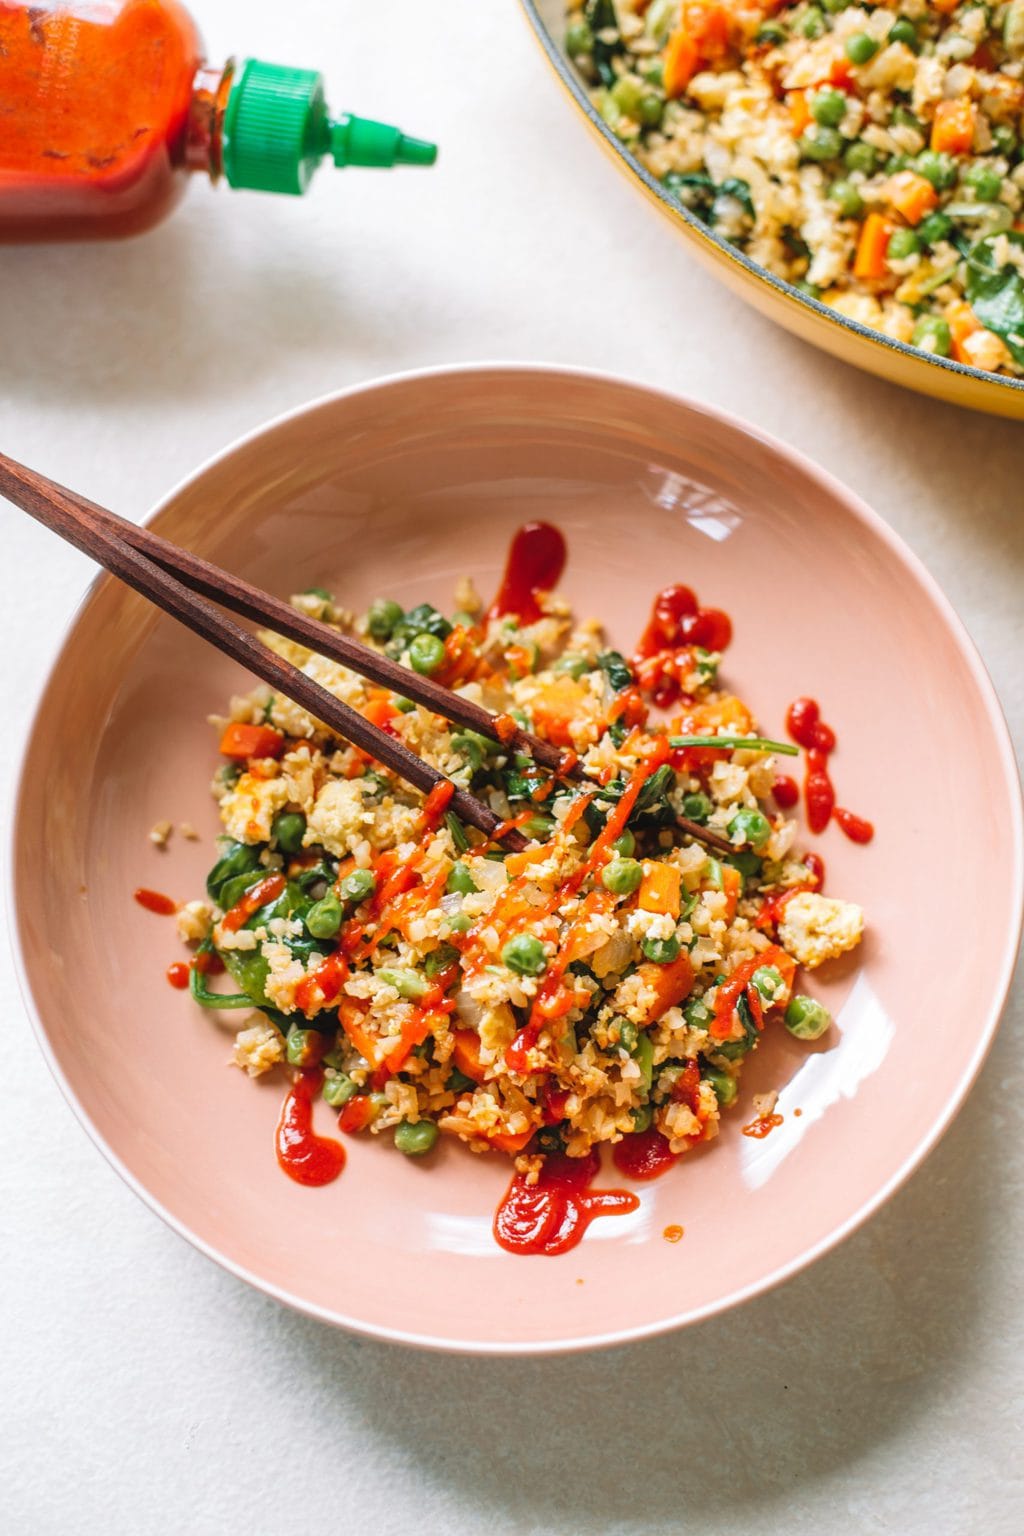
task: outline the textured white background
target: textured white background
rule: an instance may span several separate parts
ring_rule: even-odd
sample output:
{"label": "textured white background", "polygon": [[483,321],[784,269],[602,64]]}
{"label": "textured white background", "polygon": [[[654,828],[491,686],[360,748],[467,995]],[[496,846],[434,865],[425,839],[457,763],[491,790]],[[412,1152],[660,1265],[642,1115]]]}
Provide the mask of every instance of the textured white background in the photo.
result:
{"label": "textured white background", "polygon": [[[363,1343],[289,1314],[221,1272],[152,1216],[109,1169],[65,1106],[36,1049],[6,954],[0,956],[6,1049],[0,1140],[0,1524],[11,1533],[301,1533],[330,1524],[392,1533],[705,1532],[712,1536],[891,1532],[944,1536],[978,1526],[993,1536],[1024,1530],[1020,1445],[1024,1371],[1020,996],[967,1106],[939,1150],[888,1208],[840,1250],[774,1294],[681,1336],[563,1362],[468,1362]],[[902,393],[812,351],[753,314],[691,263],[682,244],[597,150],[537,54],[513,0],[293,0],[286,6],[205,0],[201,15],[212,58],[239,50],[326,70],[334,102],[399,122],[444,144],[436,172],[323,174],[305,204],[192,188],[187,204],[159,231],[124,246],[0,250],[0,447],[126,513],[138,515],[200,460],[271,415],[329,389],[409,366],[475,359],[542,359],[615,369],[731,409],[807,452],[866,497],[925,560],[967,622],[991,670],[1019,742],[1023,726],[1021,429]],[[86,562],[4,504],[0,769],[9,786],[31,707],[62,628],[91,576]],[[913,692],[896,656],[887,686]],[[936,946],[936,965],[957,963],[952,940]]]}

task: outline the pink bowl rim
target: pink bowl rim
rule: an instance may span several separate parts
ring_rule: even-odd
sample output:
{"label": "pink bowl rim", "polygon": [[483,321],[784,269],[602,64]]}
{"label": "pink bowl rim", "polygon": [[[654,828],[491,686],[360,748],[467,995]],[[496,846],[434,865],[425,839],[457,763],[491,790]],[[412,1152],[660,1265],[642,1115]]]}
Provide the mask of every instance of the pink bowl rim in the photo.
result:
{"label": "pink bowl rim", "polygon": [[1015,915],[1007,929],[1003,958],[971,1057],[956,1087],[916,1147],[875,1194],[824,1239],[761,1278],[713,1301],[645,1325],[621,1328],[589,1337],[535,1342],[462,1342],[373,1325],[309,1302],[269,1282],[202,1239],[152,1195],[93,1124],[53,1052],[31,988],[20,935],[18,898],[14,883],[15,849],[31,751],[45,699],[72,634],[107,573],[100,571],[90,583],[63,630],[22,741],[10,834],[5,841],[9,936],[19,988],[35,1037],[52,1077],[90,1139],[134,1193],[175,1232],[233,1276],[298,1313],[364,1337],[441,1353],[513,1357],[569,1354],[625,1345],[710,1319],[771,1290],[820,1259],[854,1233],[900,1189],[934,1149],[963,1106],[990,1049],[1008,997],[1024,927],[1024,807],[1021,780],[1006,719],[987,668],[963,621],[919,557],[867,503],[799,450],[729,412],[676,392],[604,370],[554,363],[481,361],[400,371],[327,392],[271,418],[233,440],[175,483],[141,520],[148,526],[164,514],[179,496],[221,462],[269,432],[328,406],[354,397],[454,376],[557,376],[651,396],[748,437],[793,466],[884,543],[889,553],[930,596],[959,648],[982,701],[997,748],[1012,818],[1006,840],[1011,849]]}

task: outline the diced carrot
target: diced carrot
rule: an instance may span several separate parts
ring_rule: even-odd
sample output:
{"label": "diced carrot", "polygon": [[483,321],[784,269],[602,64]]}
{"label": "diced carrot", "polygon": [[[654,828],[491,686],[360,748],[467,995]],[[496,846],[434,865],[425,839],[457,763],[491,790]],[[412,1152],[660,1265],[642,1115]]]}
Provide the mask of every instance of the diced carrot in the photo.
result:
{"label": "diced carrot", "polygon": [[544,688],[532,704],[535,727],[540,734],[557,746],[571,748],[573,744],[570,729],[573,720],[578,717],[587,692],[583,685],[567,676],[560,676]]}
{"label": "diced carrot", "polygon": [[368,699],[367,703],[363,706],[360,712],[370,723],[379,726],[386,726],[398,713],[390,695],[385,693],[380,693]]}
{"label": "diced carrot", "polygon": [[368,1006],[350,998],[343,998],[339,1006],[339,1020],[345,1033],[351,1042],[373,1068],[380,1064],[379,1039],[365,1028],[365,1020]]}
{"label": "diced carrot", "polygon": [[964,343],[982,328],[969,303],[960,299],[948,304],[943,313],[951,332],[953,358],[959,362],[970,363],[970,356],[964,349]]}
{"label": "diced carrot", "polygon": [[730,22],[727,8],[713,0],[684,0],[682,11],[682,23],[697,47],[701,64],[714,62],[722,58],[728,50]]}
{"label": "diced carrot", "polygon": [[960,3],[960,0],[931,0],[933,9],[943,14],[948,14],[955,10]]}
{"label": "diced carrot", "polygon": [[891,205],[910,225],[916,226],[938,203],[938,193],[930,181],[913,171],[905,170],[893,175],[888,184],[888,194]]}
{"label": "diced carrot", "polygon": [[528,848],[519,853],[509,854],[505,859],[505,867],[509,876],[514,878],[524,873],[527,868],[550,857],[551,851],[546,845],[542,844],[535,847]]}
{"label": "diced carrot", "polygon": [[225,728],[219,746],[220,754],[238,760],[281,756],[284,748],[285,735],[269,726],[231,722]]}
{"label": "diced carrot", "polygon": [[680,716],[679,728],[680,734],[689,735],[710,734],[719,729],[724,729],[733,734],[747,734],[753,729],[753,718],[747,706],[735,696],[726,695],[716,701],[693,706]]}
{"label": "diced carrot", "polygon": [[726,898],[726,919],[730,924],[735,917],[743,882],[742,876],[737,869],[729,865],[722,865],[722,888]]}
{"label": "diced carrot", "polygon": [[808,92],[802,89],[789,91],[786,96],[786,102],[790,117],[790,131],[795,139],[802,135],[813,120],[811,111],[808,102]]}
{"label": "diced carrot", "polygon": [[486,1078],[486,1069],[480,1058],[480,1040],[476,1032],[470,1029],[461,1029],[453,1032],[454,1047],[453,1052],[453,1059],[459,1071],[476,1083],[483,1083]]}
{"label": "diced carrot", "polygon": [[882,215],[872,212],[865,219],[860,232],[853,268],[855,277],[869,280],[884,277],[887,271],[886,250],[894,227]]}
{"label": "diced carrot", "polygon": [[663,70],[663,83],[666,96],[670,100],[683,95],[698,67],[699,51],[696,43],[685,27],[679,27],[671,34],[666,47]]}
{"label": "diced carrot", "polygon": [[679,868],[662,862],[647,861],[644,866],[643,877],[638,894],[638,906],[644,910],[654,913],[667,914],[678,919],[680,911],[681,872]]}
{"label": "diced carrot", "polygon": [[936,107],[932,127],[930,144],[933,150],[956,155],[969,154],[973,145],[976,111],[974,103],[967,98],[959,98],[940,101]]}
{"label": "diced carrot", "polygon": [[670,1008],[683,1001],[690,993],[693,983],[693,971],[688,952],[683,950],[675,961],[665,964],[648,962],[637,967],[644,986],[654,989],[654,997],[644,1023],[650,1024],[656,1021]]}
{"label": "diced carrot", "polygon": [[532,1127],[526,1131],[515,1134],[496,1133],[489,1135],[486,1139],[491,1146],[510,1155],[514,1155],[523,1149],[533,1137],[536,1130]]}

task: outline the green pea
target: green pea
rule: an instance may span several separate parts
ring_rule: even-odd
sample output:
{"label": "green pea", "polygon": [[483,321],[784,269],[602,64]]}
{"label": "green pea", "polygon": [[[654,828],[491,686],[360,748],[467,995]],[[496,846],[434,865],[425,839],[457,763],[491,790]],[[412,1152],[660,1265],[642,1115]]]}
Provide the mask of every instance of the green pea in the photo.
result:
{"label": "green pea", "polygon": [[798,148],[803,159],[817,162],[822,162],[837,158],[843,151],[843,139],[836,128],[817,125],[804,132],[798,140]]}
{"label": "green pea", "polygon": [[728,824],[727,830],[730,838],[739,838],[745,843],[749,843],[756,851],[764,847],[772,836],[772,829],[768,820],[759,810],[741,807],[735,814]]}
{"label": "green pea", "polygon": [[474,733],[464,732],[452,736],[450,745],[452,750],[465,757],[472,771],[478,770],[482,764],[485,753],[485,747],[481,738]]}
{"label": "green pea", "polygon": [[397,1150],[408,1156],[423,1156],[435,1146],[439,1136],[438,1126],[430,1120],[421,1120],[414,1123],[403,1121],[395,1128],[394,1142]]}
{"label": "green pea", "polygon": [[404,610],[396,601],[378,598],[372,603],[367,616],[367,625],[369,632],[376,640],[388,640],[396,626],[404,616]]}
{"label": "green pea", "polygon": [[446,880],[446,893],[451,894],[469,894],[477,892],[479,888],[474,881],[469,869],[462,861],[458,861],[453,866]]}
{"label": "green pea", "polygon": [[791,1001],[786,1009],[784,1019],[787,1030],[798,1039],[815,1040],[822,1036],[831,1025],[831,1017],[824,1005],[805,995],[797,995]]}
{"label": "green pea", "polygon": [[634,1133],[639,1133],[649,1130],[653,1120],[653,1108],[648,1104],[636,1107],[631,1111],[634,1125]]}
{"label": "green pea", "polygon": [[689,819],[703,826],[707,821],[712,809],[712,800],[702,792],[693,792],[685,795],[682,801],[682,814]]}
{"label": "green pea", "polygon": [[424,964],[426,975],[432,979],[458,962],[460,952],[451,944],[441,944],[426,957]]}
{"label": "green pea", "polygon": [[343,919],[343,907],[335,891],[331,889],[309,909],[305,919],[306,927],[313,938],[321,940],[331,939],[338,933]]}
{"label": "green pea", "polygon": [[459,627],[465,629],[470,629],[476,626],[477,620],[475,615],[464,610],[458,610],[453,613],[451,622],[453,627]]}
{"label": "green pea", "polygon": [[316,1066],[322,1058],[325,1044],[324,1036],[317,1031],[292,1025],[288,1031],[286,1038],[286,1057],[289,1064],[300,1067]]}
{"label": "green pea", "polygon": [[475,1081],[454,1067],[445,1083],[446,1090],[456,1095],[460,1095],[468,1091],[472,1091],[476,1086]]}
{"label": "green pea", "polygon": [[414,702],[406,698],[398,696],[394,696],[393,702],[397,711],[404,714],[409,713],[415,710],[416,706]]}
{"label": "green pea", "polygon": [[720,1106],[728,1107],[734,1103],[738,1094],[738,1087],[735,1079],[728,1073],[712,1069],[705,1069],[702,1078],[712,1086]]}
{"label": "green pea", "polygon": [[304,815],[296,812],[279,812],[274,818],[272,825],[272,838],[283,853],[295,855],[301,850],[307,823]]}
{"label": "green pea", "polygon": [[370,870],[357,868],[342,878],[339,884],[339,892],[342,898],[348,902],[359,903],[368,898],[376,888],[376,878]]}
{"label": "green pea", "polygon": [[811,97],[809,103],[811,114],[815,122],[822,126],[837,127],[847,111],[847,98],[844,93],[831,87],[826,87],[815,92]]}
{"label": "green pea", "polygon": [[904,17],[899,17],[894,22],[888,33],[888,42],[892,44],[901,43],[917,52],[917,31],[912,21]]}
{"label": "green pea", "polygon": [[410,663],[414,671],[422,675],[431,675],[441,667],[445,658],[444,644],[437,636],[425,633],[415,636],[410,643],[408,651]]}
{"label": "green pea", "polygon": [[639,1032],[636,1024],[624,1018],[620,1018],[616,1022],[618,1033],[618,1045],[632,1055],[636,1050],[639,1038]]}
{"label": "green pea", "polygon": [[845,53],[852,63],[856,65],[864,65],[878,52],[879,44],[873,37],[864,32],[857,32],[848,37],[845,43]]}
{"label": "green pea", "polygon": [[947,239],[953,227],[951,219],[946,214],[935,212],[926,217],[917,227],[917,234],[922,243],[929,246],[933,246]]}
{"label": "green pea", "polygon": [[325,1080],[323,1088],[323,1098],[331,1107],[341,1107],[358,1092],[357,1086],[346,1073],[340,1071]]}
{"label": "green pea", "polygon": [[784,982],[780,971],[774,966],[761,966],[752,974],[751,983],[761,996],[770,1002],[775,1000],[778,994],[784,990]]}
{"label": "green pea", "polygon": [[952,344],[951,330],[946,320],[939,316],[926,316],[919,317],[914,329],[912,339],[914,345],[935,355],[945,357],[950,355]]}
{"label": "green pea", "polygon": [[451,932],[462,934],[467,933],[472,925],[472,918],[467,914],[459,912],[454,914],[447,918],[447,926]]}
{"label": "green pea", "polygon": [[420,1000],[429,989],[426,979],[413,969],[404,967],[385,967],[378,970],[376,974],[385,984],[394,987],[402,998],[409,1000]]}
{"label": "green pea", "polygon": [[972,189],[979,202],[991,202],[999,199],[1002,189],[1002,177],[997,170],[983,162],[976,162],[963,173],[963,181],[966,186]]}
{"label": "green pea", "polygon": [[851,4],[853,0],[821,0],[824,7],[830,14],[835,14],[841,11]]}
{"label": "green pea", "polygon": [[518,934],[509,939],[503,947],[501,953],[504,964],[517,974],[535,976],[541,974],[547,967],[547,960],[542,942],[532,934]]}
{"label": "green pea", "polygon": [[683,1011],[684,1019],[690,1028],[707,1030],[714,1016],[712,1010],[702,998],[692,998],[684,1006]]}
{"label": "green pea", "polygon": [[617,895],[626,895],[636,890],[643,880],[643,866],[635,859],[621,858],[612,861],[606,865],[601,874],[601,883],[609,891]]}
{"label": "green pea", "polygon": [[886,249],[886,256],[888,261],[898,261],[906,259],[920,251],[921,243],[915,231],[909,228],[900,227],[894,230],[889,239]]}
{"label": "green pea", "polygon": [[917,172],[928,180],[938,191],[947,190],[953,186],[957,178],[957,166],[952,156],[946,153],[927,149],[919,154],[913,163]]}
{"label": "green pea", "polygon": [[558,674],[567,675],[577,681],[591,670],[591,663],[587,657],[577,653],[566,653],[554,663],[553,671]]}
{"label": "green pea", "polygon": [[576,58],[582,55],[591,53],[594,46],[594,35],[592,29],[586,21],[582,20],[573,24],[567,29],[565,39],[566,50],[570,57]]}
{"label": "green pea", "polygon": [[746,878],[757,876],[761,872],[763,861],[760,856],[752,852],[737,852],[725,857],[725,862],[735,868]]}
{"label": "green pea", "polygon": [[614,853],[624,858],[629,858],[634,854],[636,846],[636,840],[633,833],[627,830],[615,839],[611,846]]}
{"label": "green pea", "polygon": [[648,1033],[644,1032],[639,1032],[637,1043],[632,1055],[640,1069],[643,1088],[645,1095],[650,1093],[653,1080],[653,1061],[654,1045]]}
{"label": "green pea", "polygon": [[825,22],[821,9],[811,6],[798,23],[798,30],[801,36],[810,39],[816,39],[822,36],[825,30]]}
{"label": "green pea", "polygon": [[660,964],[670,964],[678,958],[681,946],[674,934],[664,939],[647,938],[642,941],[641,948],[643,953],[648,960]]}
{"label": "green pea", "polygon": [[868,176],[874,174],[878,163],[878,153],[874,146],[863,140],[856,140],[848,145],[843,154],[844,165],[852,172],[860,172]]}
{"label": "green pea", "polygon": [[635,115],[644,127],[653,128],[658,127],[661,123],[665,107],[664,98],[649,90],[641,96]]}
{"label": "green pea", "polygon": [[766,46],[777,46],[783,44],[787,39],[787,35],[783,28],[774,23],[766,23],[761,26],[755,36],[755,43]]}
{"label": "green pea", "polygon": [[1001,123],[992,126],[992,134],[995,147],[1001,154],[1011,157],[1015,154],[1019,142],[1017,133],[1011,125],[1006,123]]}
{"label": "green pea", "polygon": [[853,183],[844,179],[838,179],[831,184],[828,193],[829,199],[836,204],[841,217],[858,217],[864,212],[864,203],[859,191]]}

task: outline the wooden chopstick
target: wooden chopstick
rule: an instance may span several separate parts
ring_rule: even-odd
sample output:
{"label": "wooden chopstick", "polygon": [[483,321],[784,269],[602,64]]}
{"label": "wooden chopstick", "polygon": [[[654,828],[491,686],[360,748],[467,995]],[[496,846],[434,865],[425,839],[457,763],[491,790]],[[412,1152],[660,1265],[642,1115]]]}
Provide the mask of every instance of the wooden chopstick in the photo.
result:
{"label": "wooden chopstick", "polygon": [[[192,628],[396,773],[426,792],[447,779],[390,736],[212,609],[204,597],[346,666],[363,677],[427,707],[452,722],[500,743],[507,752],[520,752],[564,778],[583,779],[578,765],[568,766],[560,749],[518,726],[509,715],[500,719],[484,708],[315,619],[221,567],[124,518],[0,453],[0,492]],[[493,811],[469,791],[456,787],[450,809],[490,837],[501,823]],[[676,826],[691,838],[724,854],[738,851],[729,840],[688,818],[676,816]],[[82,541],[91,535],[105,536],[103,547],[137,557],[118,569],[93,545]],[[142,585],[142,570],[155,571],[172,582],[177,594],[174,607],[155,594],[172,590],[164,584]],[[526,845],[519,833],[510,829],[500,840],[516,850]],[[203,615],[203,628],[189,620],[194,611]],[[230,634],[232,649],[215,637]],[[65,520],[58,528],[52,517],[56,512]]]}
{"label": "wooden chopstick", "polygon": [[[390,736],[269,649],[156,563],[110,531],[74,494],[0,455],[0,490],[10,500],[93,559],[180,622],[311,713],[337,733],[426,794],[451,780],[413,753],[396,737]],[[502,828],[502,819],[478,798],[456,785],[446,808],[491,838]],[[501,841],[518,852],[527,846],[527,840],[513,828],[502,834]]]}

